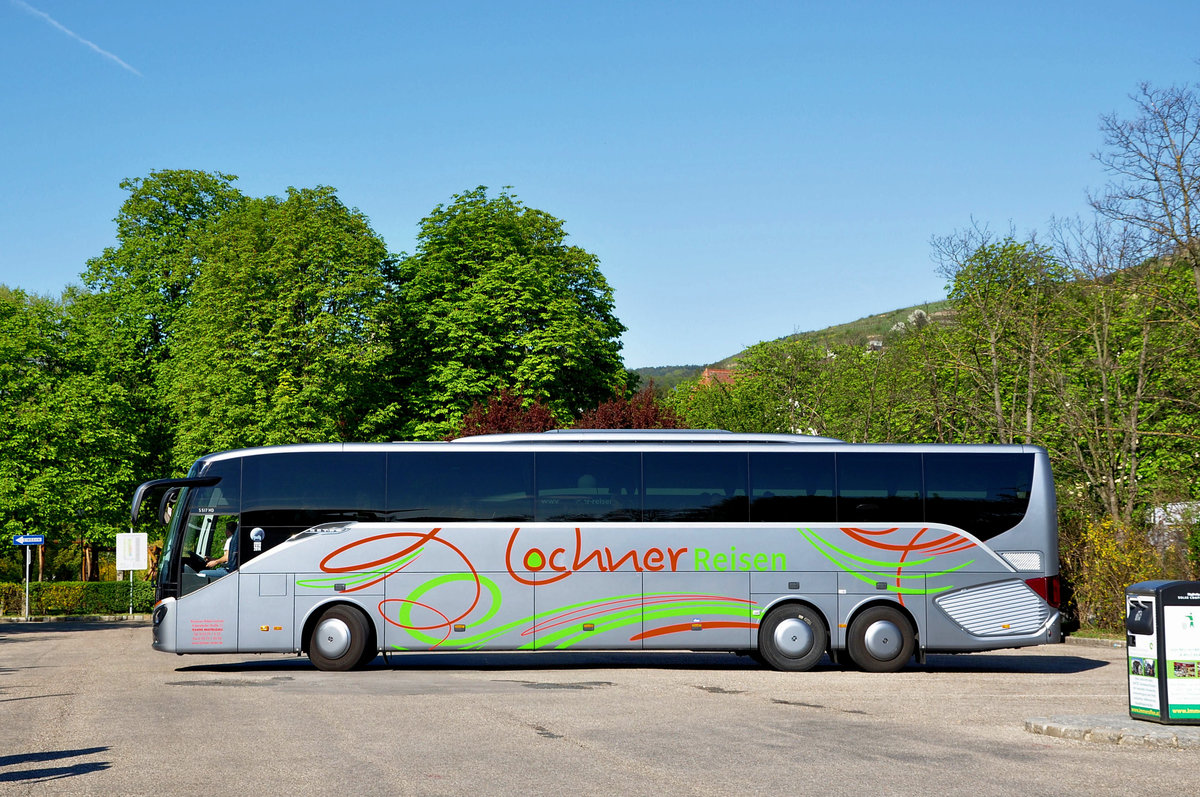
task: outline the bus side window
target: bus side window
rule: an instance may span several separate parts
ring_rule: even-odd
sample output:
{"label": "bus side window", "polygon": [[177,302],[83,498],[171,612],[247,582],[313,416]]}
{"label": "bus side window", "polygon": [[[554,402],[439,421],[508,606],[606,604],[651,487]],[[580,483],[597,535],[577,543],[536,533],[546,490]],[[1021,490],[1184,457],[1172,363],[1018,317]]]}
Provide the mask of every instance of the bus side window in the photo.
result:
{"label": "bus side window", "polygon": [[926,518],[928,522],[945,523],[965,530],[985,541],[1015,526],[1025,516],[1032,487],[1034,460],[1033,454],[1013,453],[939,453],[924,454],[926,490]]}
{"label": "bus side window", "polygon": [[318,452],[266,454],[244,458],[243,522],[248,526],[285,527],[299,530],[323,523],[351,520],[374,520],[383,518],[385,487],[385,458],[382,453],[322,451]]}
{"label": "bus side window", "polygon": [[895,523],[924,521],[922,466],[921,454],[905,452],[845,452],[837,454],[837,522],[864,522]]}
{"label": "bus side window", "polygon": [[533,520],[533,484],[534,454],[524,452],[485,452],[456,450],[441,452],[403,452],[388,454],[387,499],[389,515],[395,521],[486,521],[523,522]]}
{"label": "bus side window", "polygon": [[754,522],[793,522],[800,523],[831,522],[836,520],[834,492],[834,455],[829,453],[789,452],[773,453],[751,453],[750,458],[750,476],[751,492],[750,519]]}
{"label": "bus side window", "polygon": [[537,501],[534,518],[539,521],[582,521],[605,522],[641,520],[641,455],[635,452],[596,453],[592,452],[539,452],[536,456]]}
{"label": "bus side window", "polygon": [[748,519],[747,477],[747,455],[743,453],[701,452],[648,452],[643,455],[643,472],[644,478],[643,517],[645,521],[707,522],[744,522]]}

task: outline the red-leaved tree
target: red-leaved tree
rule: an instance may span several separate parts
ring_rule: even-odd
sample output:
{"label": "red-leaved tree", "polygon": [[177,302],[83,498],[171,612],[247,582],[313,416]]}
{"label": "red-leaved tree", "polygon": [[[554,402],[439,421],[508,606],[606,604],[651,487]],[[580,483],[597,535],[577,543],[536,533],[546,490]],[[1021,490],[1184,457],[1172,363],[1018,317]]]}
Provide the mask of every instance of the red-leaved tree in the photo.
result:
{"label": "red-leaved tree", "polygon": [[530,400],[506,388],[490,396],[486,403],[475,403],[463,417],[457,436],[509,433],[535,433],[551,430],[558,426],[550,409],[538,400]]}
{"label": "red-leaved tree", "polygon": [[574,428],[583,429],[673,429],[682,427],[681,420],[672,409],[661,404],[656,398],[652,383],[631,397],[624,394],[615,397],[582,415],[574,424]]}

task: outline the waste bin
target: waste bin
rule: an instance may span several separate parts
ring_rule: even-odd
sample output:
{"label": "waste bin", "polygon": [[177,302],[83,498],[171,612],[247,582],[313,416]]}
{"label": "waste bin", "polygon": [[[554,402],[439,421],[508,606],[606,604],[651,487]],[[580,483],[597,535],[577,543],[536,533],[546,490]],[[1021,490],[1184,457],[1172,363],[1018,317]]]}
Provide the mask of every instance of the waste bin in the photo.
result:
{"label": "waste bin", "polygon": [[1126,621],[1129,712],[1132,718],[1171,724],[1200,724],[1200,581],[1146,581],[1126,587]]}

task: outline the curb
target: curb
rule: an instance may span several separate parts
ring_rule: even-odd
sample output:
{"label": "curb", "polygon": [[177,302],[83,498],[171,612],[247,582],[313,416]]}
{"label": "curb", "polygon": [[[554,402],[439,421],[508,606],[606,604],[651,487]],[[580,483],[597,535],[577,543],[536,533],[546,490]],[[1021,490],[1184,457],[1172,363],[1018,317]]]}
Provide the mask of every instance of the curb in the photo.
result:
{"label": "curb", "polygon": [[1161,748],[1200,748],[1200,726],[1173,726],[1137,720],[1121,715],[1099,715],[1093,716],[1035,718],[1025,720],[1025,730],[1032,733],[1075,741]]}
{"label": "curb", "polygon": [[1118,648],[1123,648],[1126,644],[1124,638],[1116,638],[1067,636],[1062,640],[1066,644],[1089,647]]}
{"label": "curb", "polygon": [[81,622],[125,622],[144,623],[150,621],[152,615],[146,614],[124,615],[73,615],[69,616],[63,615],[31,616],[27,619],[23,616],[0,616],[0,623],[58,623]]}

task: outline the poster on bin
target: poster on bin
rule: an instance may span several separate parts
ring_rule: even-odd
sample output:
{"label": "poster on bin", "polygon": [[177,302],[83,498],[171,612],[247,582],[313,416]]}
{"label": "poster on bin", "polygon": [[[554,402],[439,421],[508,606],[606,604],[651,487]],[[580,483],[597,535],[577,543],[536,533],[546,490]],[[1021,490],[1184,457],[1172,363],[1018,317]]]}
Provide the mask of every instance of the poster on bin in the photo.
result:
{"label": "poster on bin", "polygon": [[[1134,716],[1161,717],[1161,707],[1156,669],[1157,665],[1156,636],[1152,626],[1148,634],[1129,633],[1127,652],[1128,657],[1127,666],[1128,672],[1130,713]],[[1134,603],[1148,611],[1150,617],[1155,617],[1156,599],[1152,596],[1139,595],[1127,598],[1127,616],[1132,615]]]}
{"label": "poster on bin", "polygon": [[1163,623],[1166,643],[1165,647],[1167,698],[1167,718],[1200,719],[1200,602],[1195,605],[1163,606]]}

